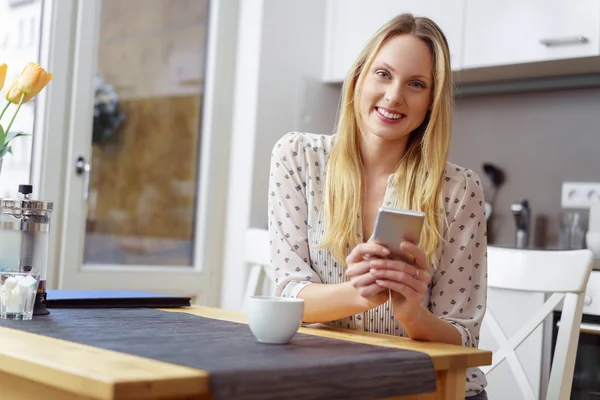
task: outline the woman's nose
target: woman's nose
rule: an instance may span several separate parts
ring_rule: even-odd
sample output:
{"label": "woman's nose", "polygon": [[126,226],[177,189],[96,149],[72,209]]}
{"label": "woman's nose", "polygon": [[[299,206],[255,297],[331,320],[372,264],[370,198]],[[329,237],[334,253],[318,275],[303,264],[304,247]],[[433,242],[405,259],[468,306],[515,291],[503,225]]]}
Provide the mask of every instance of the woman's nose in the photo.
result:
{"label": "woman's nose", "polygon": [[386,92],[386,96],[385,97],[388,102],[393,105],[396,104],[402,104],[404,101],[404,93],[401,87],[399,86],[390,86]]}

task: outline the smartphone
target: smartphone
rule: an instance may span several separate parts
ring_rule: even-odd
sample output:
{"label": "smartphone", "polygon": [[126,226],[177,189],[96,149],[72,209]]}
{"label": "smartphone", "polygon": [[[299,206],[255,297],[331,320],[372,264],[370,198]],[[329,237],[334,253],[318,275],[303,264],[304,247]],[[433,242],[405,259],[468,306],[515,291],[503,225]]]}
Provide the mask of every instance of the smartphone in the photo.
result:
{"label": "smartphone", "polygon": [[414,256],[402,251],[399,246],[403,241],[407,241],[418,244],[425,218],[425,213],[417,211],[404,210],[386,207],[379,208],[374,230],[372,236],[371,241],[382,245],[386,247],[390,250],[390,254],[389,258],[398,259],[408,263],[414,263]]}

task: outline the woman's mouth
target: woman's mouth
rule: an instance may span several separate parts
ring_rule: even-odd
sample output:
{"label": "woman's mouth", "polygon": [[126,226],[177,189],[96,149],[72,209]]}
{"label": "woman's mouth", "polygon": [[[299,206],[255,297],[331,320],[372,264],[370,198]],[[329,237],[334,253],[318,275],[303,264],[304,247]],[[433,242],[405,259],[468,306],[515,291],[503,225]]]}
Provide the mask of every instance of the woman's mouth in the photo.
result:
{"label": "woman's mouth", "polygon": [[387,122],[398,122],[403,120],[406,116],[403,114],[393,111],[378,107],[374,107],[377,113],[381,119]]}

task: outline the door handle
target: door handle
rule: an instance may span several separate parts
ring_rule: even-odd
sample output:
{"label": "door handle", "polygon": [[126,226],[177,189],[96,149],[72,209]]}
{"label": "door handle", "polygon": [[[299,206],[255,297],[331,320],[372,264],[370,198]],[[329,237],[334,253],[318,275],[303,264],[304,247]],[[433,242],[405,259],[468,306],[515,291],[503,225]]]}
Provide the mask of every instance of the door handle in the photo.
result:
{"label": "door handle", "polygon": [[77,175],[82,176],[84,180],[84,187],[83,198],[84,202],[87,202],[89,197],[90,181],[90,177],[91,167],[89,163],[85,161],[84,157],[80,156],[77,160],[76,165],[76,171]]}

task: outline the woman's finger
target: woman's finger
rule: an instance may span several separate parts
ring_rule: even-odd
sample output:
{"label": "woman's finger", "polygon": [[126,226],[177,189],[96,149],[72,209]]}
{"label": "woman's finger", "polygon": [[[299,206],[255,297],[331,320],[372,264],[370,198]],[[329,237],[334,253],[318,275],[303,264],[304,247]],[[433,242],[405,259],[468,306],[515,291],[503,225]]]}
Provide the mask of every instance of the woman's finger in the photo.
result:
{"label": "woman's finger", "polygon": [[371,263],[372,269],[379,270],[387,269],[392,270],[404,272],[418,280],[426,284],[428,284],[430,280],[430,275],[428,270],[424,270],[412,264],[409,264],[402,261],[383,259],[379,260],[373,260]]}
{"label": "woman's finger", "polygon": [[346,270],[346,275],[351,278],[365,274],[370,271],[372,267],[371,265],[372,261],[370,260],[364,260],[359,262],[351,264],[349,266]]}
{"label": "woman's finger", "polygon": [[405,272],[395,270],[385,269],[380,270],[372,270],[371,274],[378,280],[383,280],[390,281],[406,285],[410,287],[415,291],[419,293],[424,294],[427,290],[427,285],[420,280]]}
{"label": "woman's finger", "polygon": [[421,248],[414,244],[406,241],[402,242],[400,246],[401,250],[412,255],[415,260],[414,265],[422,269],[428,270],[429,268],[426,258],[426,254]]}
{"label": "woman's finger", "polygon": [[356,246],[348,256],[346,260],[347,265],[348,265],[362,261],[367,255],[372,256],[387,257],[391,252],[384,246],[374,243],[361,243]]}
{"label": "woman's finger", "polygon": [[388,269],[405,272],[409,274],[414,276],[419,268],[411,264],[406,263],[402,261],[389,259],[378,259],[376,260],[372,260],[371,263],[372,268],[377,269]]}
{"label": "woman's finger", "polygon": [[384,291],[387,291],[388,289],[380,285],[379,285],[375,282],[372,283],[372,284],[358,288],[357,289],[358,292],[361,296],[365,298],[369,298],[375,296]]}
{"label": "woman's finger", "polygon": [[383,288],[390,289],[393,291],[402,295],[408,299],[413,300],[418,300],[421,296],[410,287],[402,283],[392,281],[383,279],[376,280],[376,284]]}
{"label": "woman's finger", "polygon": [[370,273],[367,273],[351,278],[352,285],[356,288],[357,288],[369,285],[375,282],[376,278],[373,274]]}

